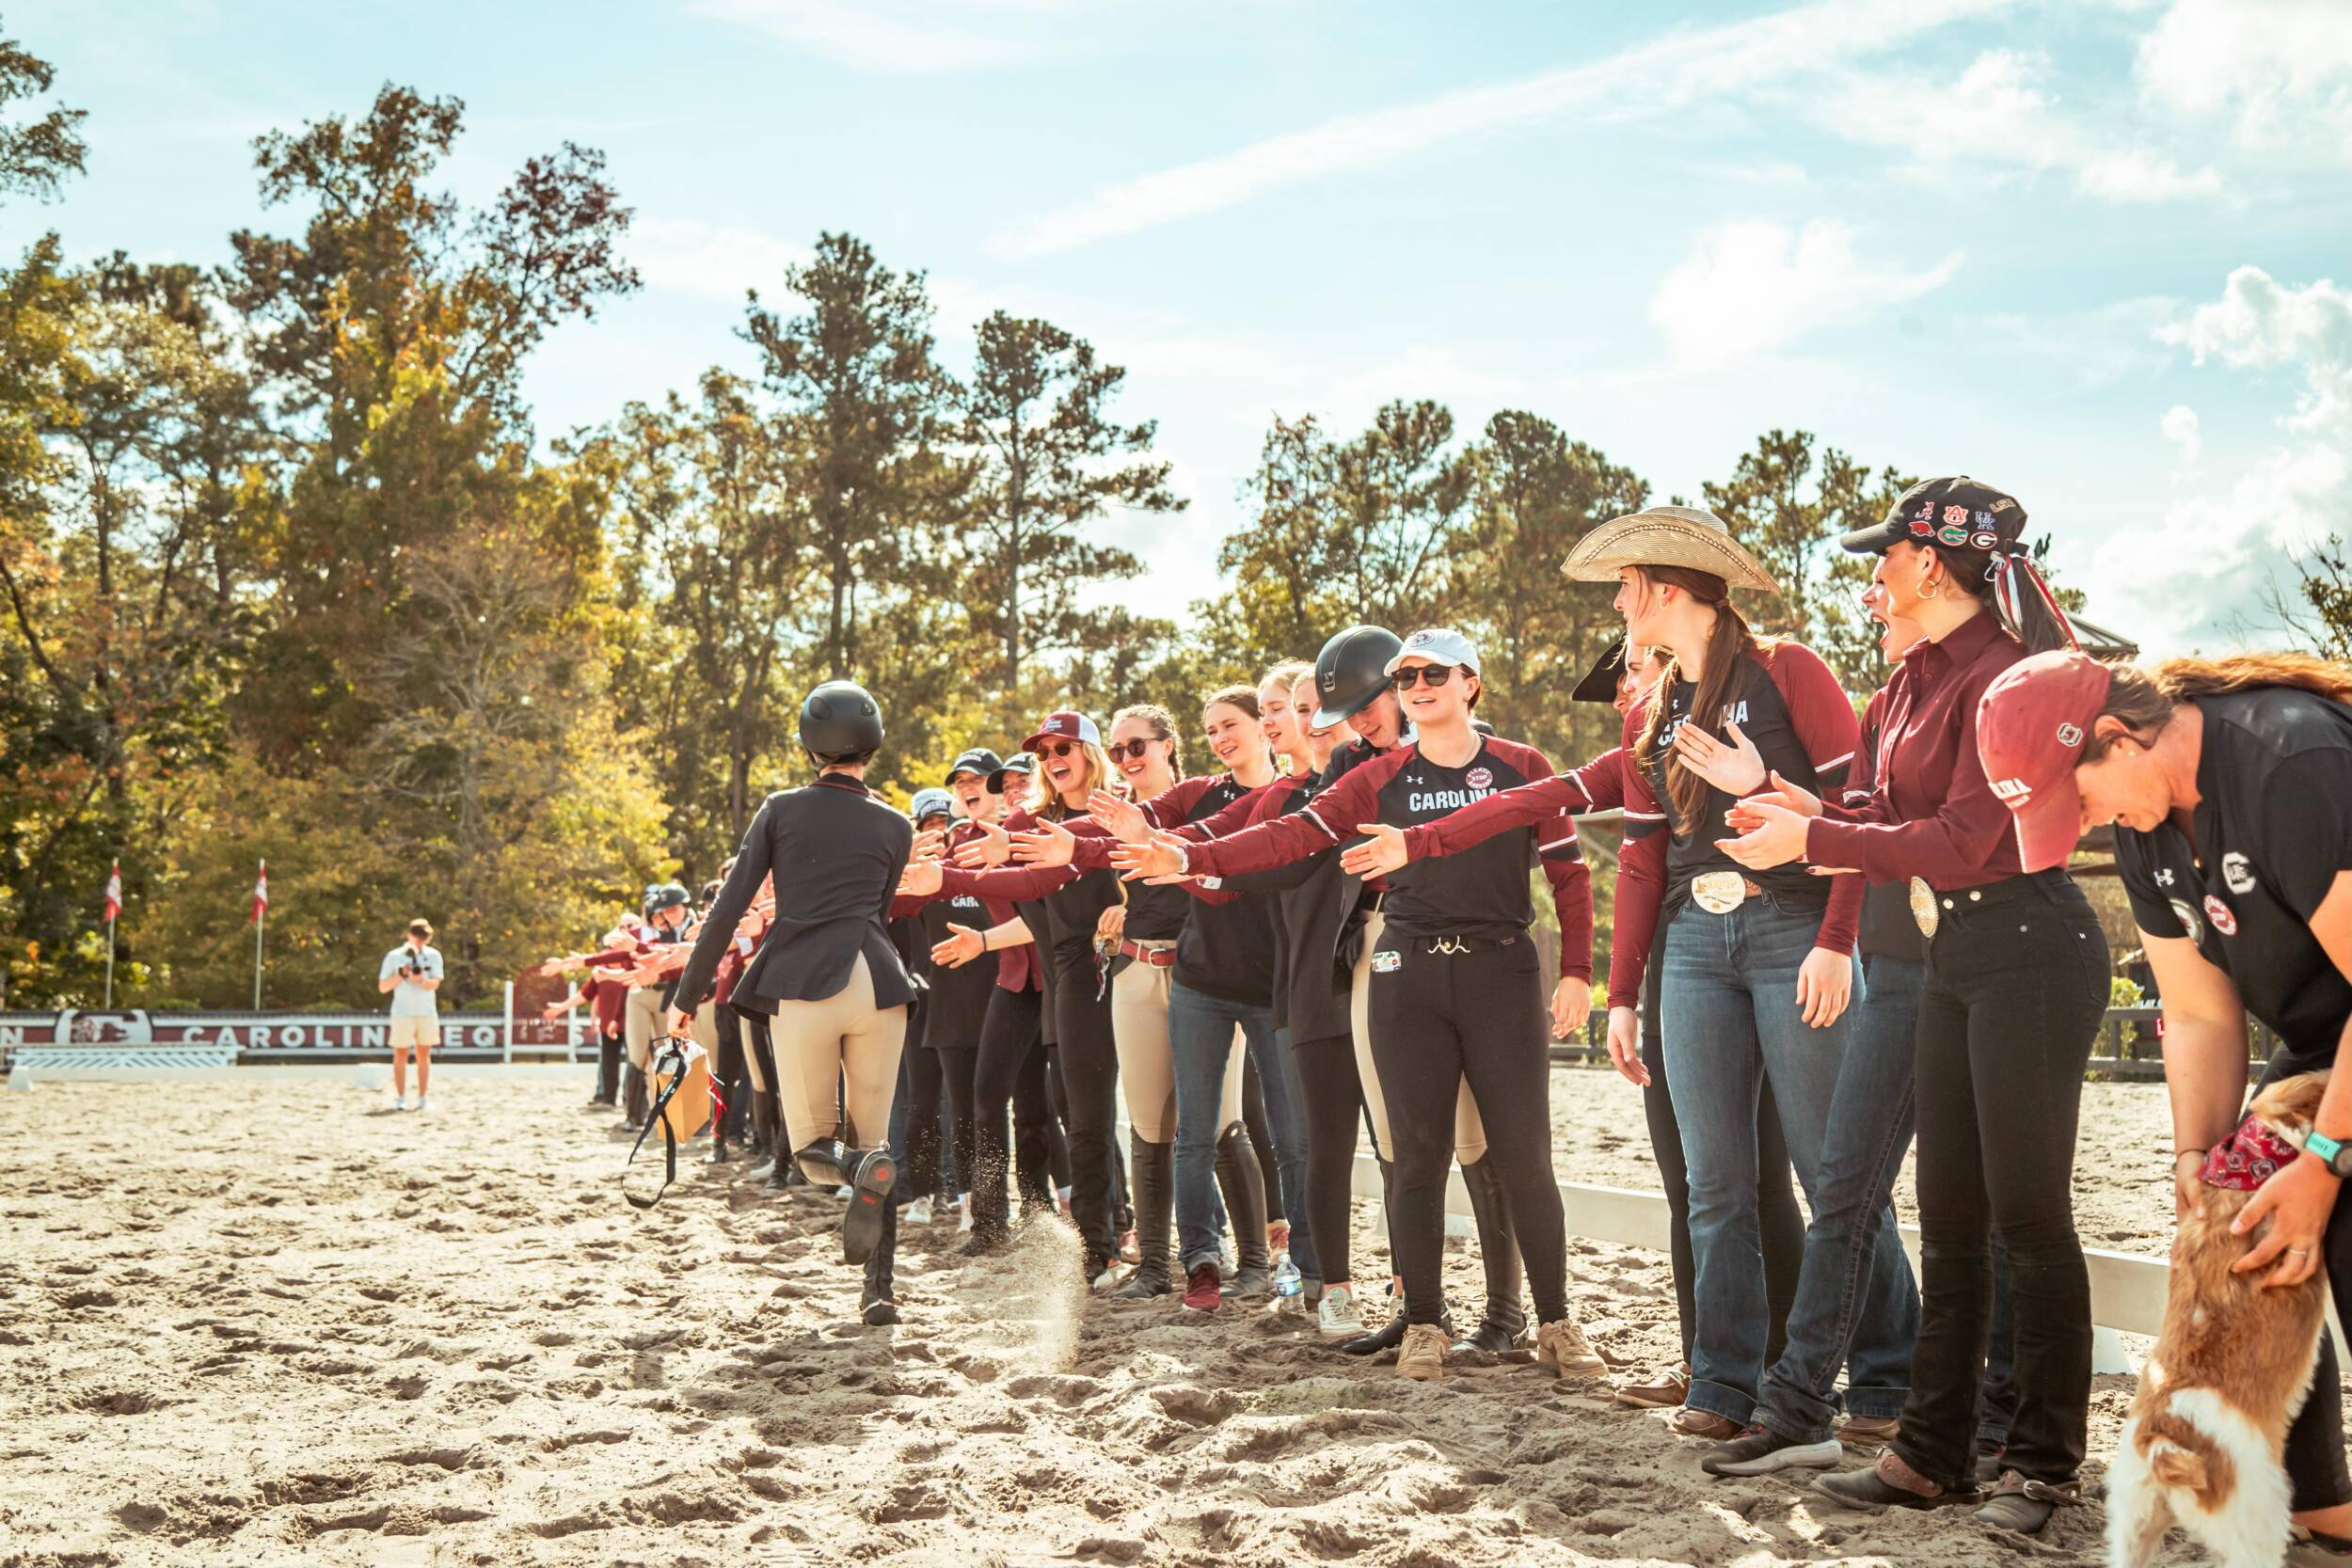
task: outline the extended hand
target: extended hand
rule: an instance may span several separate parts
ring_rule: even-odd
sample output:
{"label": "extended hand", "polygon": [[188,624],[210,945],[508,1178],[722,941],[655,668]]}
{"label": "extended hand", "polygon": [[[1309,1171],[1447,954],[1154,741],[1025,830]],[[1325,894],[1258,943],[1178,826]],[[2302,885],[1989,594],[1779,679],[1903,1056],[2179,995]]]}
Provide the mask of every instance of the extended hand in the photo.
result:
{"label": "extended hand", "polygon": [[1585,1025],[1591,1007],[1591,989],[1589,981],[1572,976],[1562,976],[1557,983],[1550,1005],[1554,1037],[1565,1040]]}
{"label": "extended hand", "polygon": [[1358,832],[1367,835],[1364,840],[1343,850],[1341,864],[1347,873],[1364,878],[1386,875],[1400,869],[1407,863],[1409,858],[1403,832],[1398,828],[1378,823],[1358,824]]}
{"label": "extended hand", "polygon": [[960,868],[975,870],[1002,866],[1010,859],[1010,835],[999,824],[976,823],[981,836],[969,840],[956,850],[953,863]]}
{"label": "extended hand", "polygon": [[1159,878],[1181,878],[1185,871],[1180,840],[1170,834],[1155,833],[1147,841],[1139,844],[1122,843],[1110,849],[1111,864],[1121,871],[1126,881],[1148,880]]}
{"label": "extended hand", "polygon": [[961,967],[979,957],[984,950],[982,933],[973,928],[949,922],[950,937],[934,945],[931,951],[932,961],[938,966],[951,969]]}
{"label": "extended hand", "polygon": [[1827,1028],[1845,1011],[1851,1000],[1853,968],[1851,958],[1818,947],[1812,949],[1801,965],[1796,987],[1796,1003],[1809,1027]]}
{"label": "extended hand", "polygon": [[1098,790],[1089,795],[1089,812],[1095,821],[1122,843],[1138,844],[1146,841],[1152,830],[1151,819],[1139,806],[1107,791]]}
{"label": "extended hand", "polygon": [[2264,1289],[2292,1287],[2311,1277],[2319,1268],[2322,1241],[2341,1183],[2314,1155],[2300,1156],[2264,1183],[2232,1224],[2233,1234],[2252,1235],[2265,1217],[2272,1221],[2267,1234],[2233,1266],[2233,1273],[2249,1273],[2277,1263],[2263,1282]]}
{"label": "extended hand", "polygon": [[898,892],[902,896],[927,898],[938,895],[944,884],[943,866],[937,860],[910,860],[902,870]]}
{"label": "extended hand", "polygon": [[1718,741],[1698,724],[1686,722],[1677,727],[1673,747],[1685,767],[1713,787],[1734,797],[1747,796],[1766,783],[1767,769],[1758,751],[1736,723],[1725,726],[1729,743]]}
{"label": "extended hand", "polygon": [[1715,846],[1735,862],[1753,870],[1766,870],[1804,859],[1810,819],[1798,812],[1780,805],[1767,803],[1765,797],[1753,797],[1726,815],[1735,829],[1750,818],[1756,825],[1739,838],[1715,840]]}
{"label": "extended hand", "polygon": [[1076,846],[1076,835],[1061,822],[1044,822],[1035,829],[1011,836],[1011,852],[1014,863],[1041,866],[1067,866],[1072,863]]}

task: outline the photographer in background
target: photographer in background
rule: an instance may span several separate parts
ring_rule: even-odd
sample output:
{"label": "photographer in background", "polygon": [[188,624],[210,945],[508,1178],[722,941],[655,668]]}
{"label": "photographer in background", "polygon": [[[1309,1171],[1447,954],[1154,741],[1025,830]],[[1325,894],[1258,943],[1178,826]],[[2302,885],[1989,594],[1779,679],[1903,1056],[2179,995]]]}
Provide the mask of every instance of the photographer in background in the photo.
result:
{"label": "photographer in background", "polygon": [[445,975],[442,956],[430,944],[434,927],[421,917],[409,923],[405,941],[389,951],[379,965],[379,991],[392,994],[389,1014],[396,1110],[407,1110],[405,1089],[408,1054],[412,1047],[416,1053],[418,1093],[415,1109],[425,1110],[431,1050],[439,1036],[436,995]]}

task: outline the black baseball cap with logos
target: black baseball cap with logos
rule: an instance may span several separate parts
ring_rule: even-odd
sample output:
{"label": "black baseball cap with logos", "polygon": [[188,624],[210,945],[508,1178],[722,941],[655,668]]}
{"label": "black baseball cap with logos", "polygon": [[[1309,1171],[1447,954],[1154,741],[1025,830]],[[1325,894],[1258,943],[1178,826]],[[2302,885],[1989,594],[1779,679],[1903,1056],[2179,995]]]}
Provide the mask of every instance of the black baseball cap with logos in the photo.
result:
{"label": "black baseball cap with logos", "polygon": [[990,793],[1000,795],[1006,794],[1014,778],[1026,779],[1033,774],[1036,764],[1035,753],[1022,752],[1008,759],[988,777],[987,787]]}
{"label": "black baseball cap with logos", "polygon": [[1905,490],[1880,523],[1842,535],[1842,548],[1856,554],[1881,554],[1898,543],[1994,551],[2014,550],[2021,541],[2027,515],[2013,495],[1963,475],[1925,480]]}
{"label": "black baseball cap with logos", "polygon": [[962,773],[972,773],[984,781],[1004,767],[1004,761],[994,750],[983,747],[976,747],[965,751],[958,756],[947,770],[945,782],[951,783],[956,776]]}

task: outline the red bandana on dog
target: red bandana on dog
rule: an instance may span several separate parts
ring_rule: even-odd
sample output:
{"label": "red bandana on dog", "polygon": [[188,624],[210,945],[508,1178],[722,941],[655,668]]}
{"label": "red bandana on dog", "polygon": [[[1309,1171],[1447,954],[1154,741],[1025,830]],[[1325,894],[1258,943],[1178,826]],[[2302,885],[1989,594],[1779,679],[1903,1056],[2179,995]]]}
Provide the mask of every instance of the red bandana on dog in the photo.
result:
{"label": "red bandana on dog", "polygon": [[2215,1187],[2251,1192],[2297,1158],[2301,1151],[2280,1136],[2260,1118],[2249,1116],[2231,1138],[2216,1145],[2208,1154],[2199,1173],[2201,1180]]}

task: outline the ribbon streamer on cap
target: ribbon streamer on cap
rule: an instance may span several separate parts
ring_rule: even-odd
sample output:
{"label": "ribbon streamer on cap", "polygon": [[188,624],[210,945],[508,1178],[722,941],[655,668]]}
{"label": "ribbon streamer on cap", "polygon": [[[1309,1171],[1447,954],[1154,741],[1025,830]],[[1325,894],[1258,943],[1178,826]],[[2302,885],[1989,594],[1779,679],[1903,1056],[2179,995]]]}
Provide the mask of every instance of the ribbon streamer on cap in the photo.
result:
{"label": "ribbon streamer on cap", "polygon": [[1996,605],[2012,627],[2023,627],[2022,602],[2016,580],[2021,571],[2060,627],[2070,651],[2081,652],[2070,621],[2023,548],[1996,553],[1986,573],[1994,583]]}

